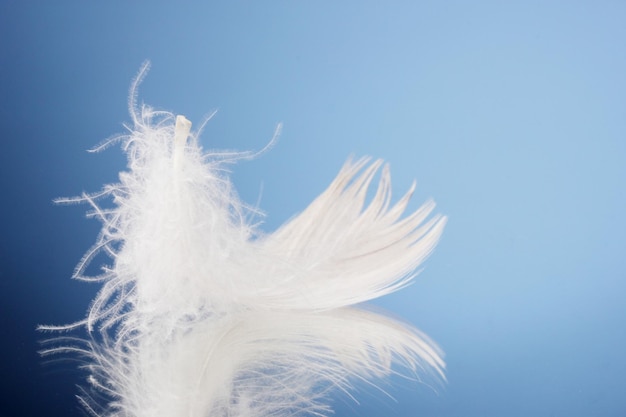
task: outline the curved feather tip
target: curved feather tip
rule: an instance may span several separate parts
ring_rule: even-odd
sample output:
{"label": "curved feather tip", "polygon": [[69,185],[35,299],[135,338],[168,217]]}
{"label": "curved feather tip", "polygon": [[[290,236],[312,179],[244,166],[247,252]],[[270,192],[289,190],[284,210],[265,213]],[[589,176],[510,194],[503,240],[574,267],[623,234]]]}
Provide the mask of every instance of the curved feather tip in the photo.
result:
{"label": "curved feather tip", "polygon": [[[412,372],[433,374],[443,380],[444,364],[440,350],[430,339],[412,327],[356,305],[404,287],[435,246],[445,225],[445,217],[431,215],[435,203],[429,202],[407,216],[402,217],[413,189],[392,205],[389,169],[380,162],[363,159],[347,162],[331,185],[307,208],[272,234],[262,236],[248,221],[249,213],[239,200],[221,166],[234,155],[204,154],[186,118],[136,105],[135,88],[148,67],[144,67],[133,87],[130,103],[134,124],[129,135],[118,139],[128,157],[128,170],[121,173],[119,183],[107,185],[102,192],[60,202],[87,201],[103,225],[95,245],[88,251],[74,273],[78,279],[102,281],[102,286],[83,321],[67,326],[40,326],[42,330],[61,331],[84,325],[89,331],[86,339],[59,338],[60,345],[43,350],[43,354],[74,352],[83,357],[89,383],[78,398],[93,416],[233,417],[325,415],[330,411],[324,398],[330,388],[348,391],[355,380],[378,378],[392,374],[394,361]],[[99,252],[112,258],[97,277],[87,276],[86,269]],[[382,167],[375,193],[368,205],[365,200],[376,174]],[[108,196],[113,203],[106,206],[95,200]]]}

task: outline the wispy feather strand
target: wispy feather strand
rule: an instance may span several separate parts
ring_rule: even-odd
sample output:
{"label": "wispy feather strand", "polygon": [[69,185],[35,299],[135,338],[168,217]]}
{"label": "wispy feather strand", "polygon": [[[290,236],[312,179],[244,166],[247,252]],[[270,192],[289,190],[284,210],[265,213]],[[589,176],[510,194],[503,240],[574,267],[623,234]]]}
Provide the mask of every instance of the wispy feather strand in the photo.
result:
{"label": "wispy feather strand", "polygon": [[[62,338],[42,354],[75,352],[83,357],[89,383],[78,399],[93,416],[138,417],[257,417],[328,414],[330,410],[324,400],[329,389],[350,390],[352,382],[390,375],[394,361],[420,375],[427,373],[443,379],[444,364],[437,346],[417,329],[355,305],[395,291],[409,283],[415,271],[434,248],[444,227],[445,217],[431,215],[435,204],[429,201],[412,214],[402,217],[414,188],[392,206],[389,169],[379,161],[370,162],[367,158],[347,162],[331,185],[311,205],[272,234],[263,235],[250,225],[248,209],[238,200],[222,164],[252,155],[247,153],[204,153],[186,118],[135,104],[137,87],[149,67],[145,65],[131,87],[130,107],[133,124],[128,135],[112,138],[97,150],[119,141],[128,157],[128,171],[120,173],[119,183],[105,186],[101,193],[57,200],[62,203],[85,201],[104,225],[95,245],[87,252],[75,270],[74,278],[103,283],[84,320],[67,326],[40,326],[41,330],[68,330],[85,325],[88,339]],[[102,266],[99,276],[87,276],[86,270],[97,254],[105,252],[112,260],[111,266]],[[379,184],[368,206],[365,202],[373,179],[381,169]],[[113,208],[104,208],[95,200],[110,196]]]}

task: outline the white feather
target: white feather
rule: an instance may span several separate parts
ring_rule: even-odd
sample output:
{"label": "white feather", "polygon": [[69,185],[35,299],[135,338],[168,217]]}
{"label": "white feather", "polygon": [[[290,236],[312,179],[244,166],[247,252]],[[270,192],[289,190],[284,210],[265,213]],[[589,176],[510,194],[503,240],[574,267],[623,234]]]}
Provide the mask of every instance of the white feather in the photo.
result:
{"label": "white feather", "polygon": [[[401,219],[414,187],[392,207],[388,167],[383,167],[378,187],[368,206],[364,205],[369,187],[382,162],[348,161],[331,185],[311,205],[272,234],[262,235],[248,222],[249,212],[236,196],[222,164],[251,154],[204,154],[195,135],[188,138],[191,124],[184,117],[135,106],[136,88],[147,69],[145,65],[131,88],[131,112],[134,122],[129,135],[112,139],[121,142],[128,157],[128,171],[121,173],[119,183],[106,186],[101,193],[58,202],[88,201],[103,224],[99,238],[77,267],[74,276],[84,280],[98,280],[104,282],[84,321],[66,326],[41,326],[41,330],[67,330],[84,325],[89,330],[89,339],[47,349],[41,353],[77,352],[83,354],[91,388],[84,389],[80,401],[93,416],[156,417],[247,417],[305,415],[325,415],[330,411],[324,400],[329,388],[349,391],[351,381],[389,376],[394,360],[413,372],[434,374],[443,379],[444,364],[438,347],[415,328],[354,305],[388,294],[406,285],[437,243],[446,218],[430,215],[435,205],[430,201],[408,216]],[[103,266],[101,276],[86,277],[86,267],[103,251],[113,259],[110,267]],[[106,210],[95,200],[104,196],[112,197],[113,205]]]}

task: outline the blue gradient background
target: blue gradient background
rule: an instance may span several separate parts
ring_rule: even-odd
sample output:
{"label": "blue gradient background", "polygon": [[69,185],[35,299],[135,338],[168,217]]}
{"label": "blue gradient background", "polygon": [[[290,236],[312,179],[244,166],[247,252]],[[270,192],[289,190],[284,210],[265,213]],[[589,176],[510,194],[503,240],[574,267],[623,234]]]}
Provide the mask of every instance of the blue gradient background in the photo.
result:
{"label": "blue gradient background", "polygon": [[357,395],[360,405],[338,395],[336,416],[490,416],[626,416],[626,255],[626,191],[626,3],[619,1],[427,2],[321,1],[213,2],[31,1],[1,0],[0,5],[0,191],[0,257],[1,417],[80,415],[74,396],[80,377],[73,363],[44,367],[37,355],[36,323],[66,323],[82,318],[97,287],[69,280],[73,267],[95,239],[99,223],[83,219],[86,206],[54,207],[52,198],[99,190],[105,182],[115,181],[126,160],[118,148],[94,155],[83,151],[124,128],[128,85],[144,59],[152,60],[152,70],[140,90],[142,101],[185,115],[197,123],[214,108],[220,111],[204,132],[205,148],[260,149],[268,141],[277,122],[285,122],[278,146],[259,159],[234,166],[233,179],[243,199],[267,211],[263,230],[273,230],[322,192],[349,154],[382,157],[391,164],[396,197],[417,177],[419,189],[412,208],[431,195],[450,219],[443,240],[414,285],[377,303],[422,328],[442,345],[447,354],[449,384],[436,392],[425,386],[403,380],[384,387],[397,401],[364,386]]}

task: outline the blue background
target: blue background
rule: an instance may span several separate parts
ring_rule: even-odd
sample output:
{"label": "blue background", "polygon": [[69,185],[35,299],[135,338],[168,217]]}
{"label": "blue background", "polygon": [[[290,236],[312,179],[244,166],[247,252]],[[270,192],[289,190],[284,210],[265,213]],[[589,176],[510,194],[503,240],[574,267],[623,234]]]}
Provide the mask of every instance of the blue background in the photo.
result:
{"label": "blue background", "polygon": [[95,155],[83,151],[118,132],[129,118],[126,106],[128,86],[144,59],[152,60],[152,69],[140,90],[140,98],[151,105],[184,114],[197,124],[213,109],[220,109],[202,136],[205,148],[260,149],[268,142],[278,121],[285,124],[276,148],[257,159],[234,166],[233,180],[245,202],[256,203],[268,214],[262,227],[269,232],[303,208],[327,186],[349,154],[382,157],[391,164],[396,197],[417,177],[419,188],[411,209],[431,195],[450,219],[442,241],[413,286],[377,302],[430,334],[446,351],[449,384],[436,391],[404,380],[385,388],[397,401],[368,388],[356,394],[361,405],[338,395],[336,416],[626,416],[626,255],[626,191],[626,2],[614,1],[429,2],[425,1],[266,1],[154,2],[1,0],[0,5],[0,200],[0,336],[2,341],[0,417],[78,415],[74,384],[81,380],[74,363],[47,367],[37,355],[36,323],[67,323],[82,318],[96,287],[68,279],[76,263],[95,239],[100,224],[83,218],[85,206],[55,207],[52,198],[99,190],[103,183],[115,181],[126,160],[117,147]]}

